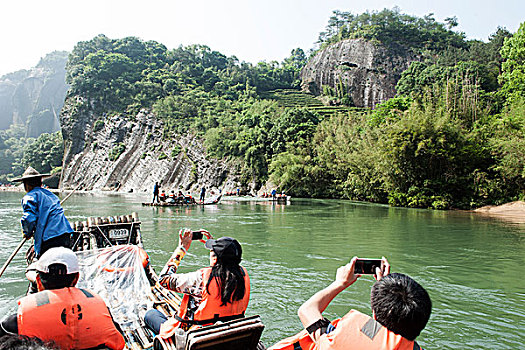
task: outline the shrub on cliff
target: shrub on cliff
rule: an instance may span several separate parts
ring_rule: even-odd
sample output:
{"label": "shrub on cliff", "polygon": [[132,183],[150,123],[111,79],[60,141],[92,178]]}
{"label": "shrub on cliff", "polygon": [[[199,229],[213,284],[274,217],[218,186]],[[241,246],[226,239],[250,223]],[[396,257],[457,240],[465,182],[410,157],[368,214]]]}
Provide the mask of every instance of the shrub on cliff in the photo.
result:
{"label": "shrub on cliff", "polygon": [[108,155],[108,159],[111,161],[116,161],[124,151],[125,151],[126,147],[124,143],[120,143],[111,149]]}

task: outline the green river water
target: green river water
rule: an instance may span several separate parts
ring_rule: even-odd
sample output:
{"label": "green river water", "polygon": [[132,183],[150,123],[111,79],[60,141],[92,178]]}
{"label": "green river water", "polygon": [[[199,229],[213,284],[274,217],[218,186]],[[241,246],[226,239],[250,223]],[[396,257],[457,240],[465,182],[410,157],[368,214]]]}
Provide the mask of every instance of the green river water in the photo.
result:
{"label": "green river water", "polygon": [[[477,216],[471,213],[405,209],[347,201],[327,200],[294,200],[290,206],[265,202],[239,202],[225,199],[218,205],[190,208],[162,208],[142,207],[140,203],[151,198],[135,194],[119,195],[75,194],[64,203],[67,218],[72,222],[91,216],[123,215],[136,211],[141,219],[144,244],[157,271],[164,265],[177,243],[177,233],[180,228],[207,229],[216,237],[228,235],[237,238],[243,246],[243,264],[250,273],[252,293],[247,315],[260,314],[266,327],[262,339],[267,346],[302,329],[297,314],[298,307],[308,298],[333,280],[337,268],[355,256],[375,258],[387,257],[394,271],[410,275],[427,289],[433,302],[433,311],[429,323],[418,339],[419,343],[427,349],[525,349],[525,334],[525,226]],[[0,264],[4,262],[21,240],[19,220],[22,212],[20,206],[21,193],[0,192]],[[16,299],[25,293],[27,286],[24,275],[24,247],[0,279],[0,316],[14,312]],[[371,315],[369,298],[373,277],[362,277],[333,301],[325,313],[328,318],[342,317],[351,307]],[[208,264],[208,252],[200,243],[194,243],[181,263],[180,272],[192,271]]]}

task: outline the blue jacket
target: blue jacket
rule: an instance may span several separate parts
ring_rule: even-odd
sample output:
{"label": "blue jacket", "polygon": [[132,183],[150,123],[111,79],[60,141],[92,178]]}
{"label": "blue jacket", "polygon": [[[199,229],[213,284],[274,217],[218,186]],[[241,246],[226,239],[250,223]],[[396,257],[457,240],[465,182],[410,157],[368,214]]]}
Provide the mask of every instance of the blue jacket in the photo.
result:
{"label": "blue jacket", "polygon": [[40,187],[35,187],[22,198],[22,207],[24,211],[21,221],[23,232],[26,237],[34,236],[34,248],[37,255],[40,255],[40,251],[42,242],[61,235],[65,233],[69,233],[73,232],[71,226],[65,217],[63,209],[60,204],[59,198],[51,192]]}

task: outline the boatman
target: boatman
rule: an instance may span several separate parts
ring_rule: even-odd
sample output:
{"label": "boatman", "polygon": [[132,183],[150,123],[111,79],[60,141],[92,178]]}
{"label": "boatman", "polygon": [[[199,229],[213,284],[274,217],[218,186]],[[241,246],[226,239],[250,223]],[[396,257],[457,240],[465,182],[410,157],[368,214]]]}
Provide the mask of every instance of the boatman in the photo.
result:
{"label": "boatman", "polygon": [[9,316],[0,323],[0,336],[7,334],[16,334],[38,338],[46,342],[54,342],[61,350],[70,349],[106,348],[119,350],[125,348],[125,341],[117,324],[115,324],[109,311],[102,298],[90,291],[74,287],[79,279],[79,263],[76,255],[72,250],[62,247],[54,247],[45,252],[35,265],[38,272],[37,281],[39,292],[22,298],[19,302],[17,314]]}
{"label": "boatman", "polygon": [[154,188],[153,191],[153,198],[152,203],[158,203],[159,201],[159,186],[158,182],[155,182]]}
{"label": "boatman", "polygon": [[431,313],[431,300],[425,289],[410,277],[397,273],[389,274],[390,266],[384,257],[381,269],[377,266],[375,276],[377,281],[372,287],[371,295],[372,317],[366,315],[356,310],[350,310],[346,315],[339,319],[331,322],[321,315],[336,296],[355,282],[360,275],[353,273],[357,257],[353,257],[350,263],[339,268],[334,282],[324,289],[316,293],[299,308],[298,316],[306,329],[292,337],[283,340],[273,346],[268,350],[297,349],[333,350],[340,349],[379,350],[421,350],[420,346],[414,341],[427,324]]}
{"label": "boatman", "polygon": [[41,256],[45,251],[51,248],[60,246],[67,247],[71,247],[71,239],[70,235],[73,230],[65,216],[58,197],[48,190],[42,188],[42,178],[50,175],[48,174],[41,174],[32,167],[28,167],[21,178],[13,179],[14,182],[23,182],[24,188],[27,193],[22,200],[23,215],[21,219],[21,223],[24,237],[28,239],[34,236],[34,250],[37,258]]}
{"label": "boatman", "polygon": [[206,190],[205,186],[203,186],[200,193],[200,202],[203,203],[204,203],[205,198]]}

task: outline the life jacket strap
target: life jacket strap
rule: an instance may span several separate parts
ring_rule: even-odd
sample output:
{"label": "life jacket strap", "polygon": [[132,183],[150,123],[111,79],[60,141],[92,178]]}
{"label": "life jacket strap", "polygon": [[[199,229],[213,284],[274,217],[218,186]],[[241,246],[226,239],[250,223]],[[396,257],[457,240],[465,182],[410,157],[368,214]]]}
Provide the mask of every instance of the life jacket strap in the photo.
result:
{"label": "life jacket strap", "polygon": [[301,346],[299,341],[298,341],[294,343],[293,346],[294,347],[293,350],[303,350],[303,348]]}
{"label": "life jacket strap", "polygon": [[316,321],[307,327],[306,326],[306,330],[310,335],[319,329],[321,330],[321,335],[326,333],[327,331],[328,326],[330,325],[330,321],[326,318],[323,318]]}
{"label": "life jacket strap", "polygon": [[177,315],[174,316],[177,321],[191,325],[204,325],[211,324],[215,323],[219,321],[222,322],[226,322],[245,317],[244,313],[236,315],[219,317],[219,314],[215,314],[213,318],[201,320],[186,320]]}

